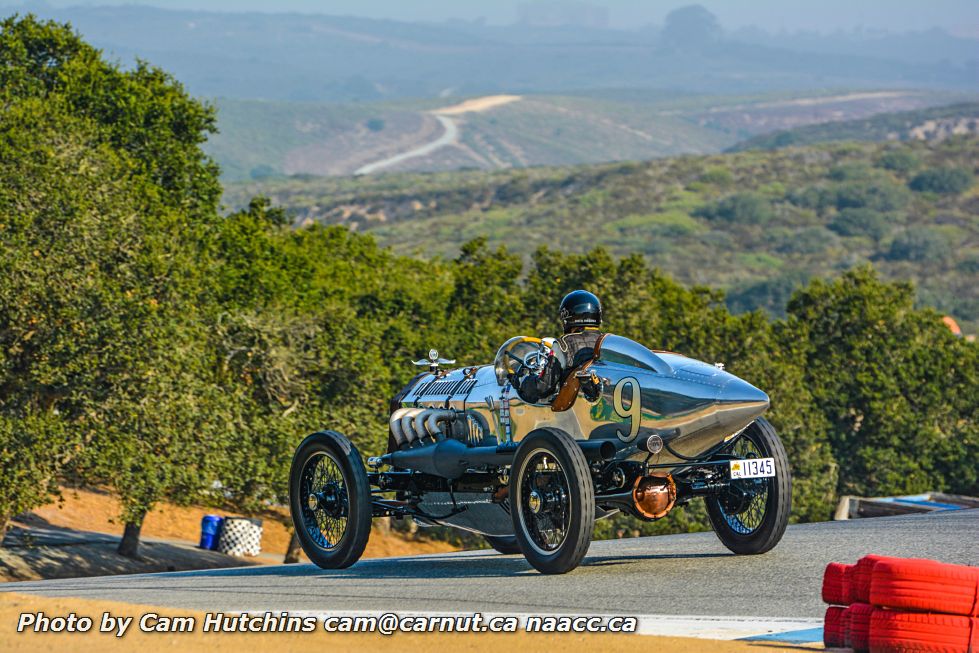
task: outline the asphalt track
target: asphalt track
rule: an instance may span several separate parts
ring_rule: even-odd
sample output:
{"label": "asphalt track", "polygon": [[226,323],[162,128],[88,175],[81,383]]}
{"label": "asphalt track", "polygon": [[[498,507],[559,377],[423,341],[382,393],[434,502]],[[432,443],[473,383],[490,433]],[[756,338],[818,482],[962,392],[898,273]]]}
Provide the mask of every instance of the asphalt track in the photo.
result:
{"label": "asphalt track", "polygon": [[727,552],[712,533],[704,533],[594,542],[581,568],[562,576],[541,576],[519,556],[505,556],[485,551],[361,561],[347,570],[325,571],[308,564],[14,583],[0,585],[0,591],[119,601],[140,604],[212,611],[362,611],[383,612],[482,611],[487,613],[685,615],[730,615],[785,618],[819,618],[824,612],[819,595],[823,567],[830,561],[852,562],[867,553],[930,558],[953,563],[979,565],[979,510],[961,510],[910,516],[892,517],[792,526],[776,549],[766,555],[737,557]]}

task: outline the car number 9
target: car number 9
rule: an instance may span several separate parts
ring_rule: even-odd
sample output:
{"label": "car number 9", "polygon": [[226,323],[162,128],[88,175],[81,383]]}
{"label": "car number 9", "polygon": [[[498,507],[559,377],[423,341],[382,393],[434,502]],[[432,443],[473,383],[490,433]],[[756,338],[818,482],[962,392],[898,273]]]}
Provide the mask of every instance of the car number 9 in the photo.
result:
{"label": "car number 9", "polygon": [[[641,390],[638,380],[632,377],[624,377],[616,384],[613,391],[613,407],[617,415],[622,418],[628,418],[630,422],[630,429],[627,435],[616,429],[616,435],[622,442],[630,442],[635,439],[639,432],[641,421]],[[624,389],[627,384],[630,388],[630,404],[627,409],[624,404]]]}

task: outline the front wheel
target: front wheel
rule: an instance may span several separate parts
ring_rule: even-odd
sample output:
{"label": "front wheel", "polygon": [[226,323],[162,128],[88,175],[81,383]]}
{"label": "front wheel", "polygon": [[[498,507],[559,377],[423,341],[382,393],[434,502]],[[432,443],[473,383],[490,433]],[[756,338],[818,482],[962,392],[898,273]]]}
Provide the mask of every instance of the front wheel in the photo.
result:
{"label": "front wheel", "polygon": [[595,518],[594,489],[588,465],[580,446],[566,433],[555,429],[543,428],[532,432],[521,442],[513,460],[509,492],[512,518],[518,544],[530,564],[543,574],[565,574],[579,565],[588,549]]}
{"label": "front wheel", "polygon": [[768,552],[779,542],[785,531],[791,508],[791,476],[787,454],[775,430],[767,420],[759,418],[744,431],[725,452],[739,458],[774,458],[776,477],[733,480],[725,493],[705,498],[709,519],[717,536],[726,547],[737,554],[758,554]]}
{"label": "front wheel", "polygon": [[299,446],[294,456],[290,472],[290,507],[296,533],[304,551],[312,562],[323,569],[342,569],[354,564],[363,554],[370,535],[372,516],[371,493],[366,471],[358,451],[346,437],[333,431],[322,431],[308,436]]}

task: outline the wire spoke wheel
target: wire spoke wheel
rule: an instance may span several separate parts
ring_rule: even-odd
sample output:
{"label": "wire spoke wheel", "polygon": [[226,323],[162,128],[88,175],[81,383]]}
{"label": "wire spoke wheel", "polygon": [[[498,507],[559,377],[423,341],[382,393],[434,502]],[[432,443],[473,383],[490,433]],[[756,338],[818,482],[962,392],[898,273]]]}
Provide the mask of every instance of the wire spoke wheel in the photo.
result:
{"label": "wire spoke wheel", "polygon": [[527,532],[536,548],[543,552],[552,552],[559,548],[566,538],[570,524],[569,489],[567,475],[554,456],[543,450],[538,450],[532,453],[524,470],[521,486],[521,512],[527,526]]}
{"label": "wire spoke wheel", "polygon": [[[791,471],[786,452],[775,430],[767,420],[758,417],[724,452],[726,456],[738,459],[770,458],[774,460],[775,477],[730,480],[724,489],[705,498],[708,517],[717,536],[726,547],[736,554],[757,554],[769,551],[779,542],[785,531],[791,509]],[[728,480],[725,473],[719,480]]]}
{"label": "wire spoke wheel", "polygon": [[305,553],[313,563],[324,569],[339,569],[348,567],[356,562],[363,553],[370,535],[373,508],[369,482],[365,468],[356,447],[343,435],[333,431],[320,431],[307,437],[298,447],[291,466],[289,487],[290,507],[296,534]]}
{"label": "wire spoke wheel", "polygon": [[[751,534],[763,524],[768,502],[768,496],[772,478],[757,478],[755,479],[744,479],[732,482],[732,486],[727,496],[721,498],[719,505],[722,515],[733,531],[743,535]],[[763,456],[758,446],[748,437],[740,437],[731,449],[732,455],[739,459],[758,458]]]}
{"label": "wire spoke wheel", "polygon": [[530,564],[545,575],[566,573],[579,565],[588,549],[595,516],[593,483],[587,462],[579,444],[566,432],[551,428],[542,428],[531,432],[520,442],[511,470],[509,494],[516,542]]}
{"label": "wire spoke wheel", "polygon": [[337,461],[327,453],[316,453],[308,459],[303,467],[300,499],[304,526],[311,539],[319,546],[325,549],[333,549],[340,543],[346,531],[349,497],[341,469]]}

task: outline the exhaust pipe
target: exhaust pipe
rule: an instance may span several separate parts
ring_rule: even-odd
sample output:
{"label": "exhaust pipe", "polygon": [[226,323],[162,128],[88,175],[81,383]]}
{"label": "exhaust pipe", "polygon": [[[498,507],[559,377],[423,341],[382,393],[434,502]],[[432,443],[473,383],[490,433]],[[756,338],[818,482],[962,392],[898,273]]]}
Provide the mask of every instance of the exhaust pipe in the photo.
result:
{"label": "exhaust pipe", "polygon": [[[494,467],[504,467],[512,464],[515,451],[514,447],[483,446],[471,447],[459,440],[452,438],[444,438],[437,443],[393,452],[381,457],[380,461],[398,468],[412,470],[452,479],[458,478],[470,468],[483,466]],[[598,440],[594,441],[577,441],[586,459],[592,462],[611,460],[615,454],[615,447],[610,440]],[[426,419],[438,421],[446,416],[430,415]]]}
{"label": "exhaust pipe", "polygon": [[446,431],[439,428],[438,423],[443,421],[446,425],[456,418],[456,414],[454,410],[429,409],[418,407],[406,407],[395,410],[389,418],[389,425],[393,436],[399,448],[416,443],[425,444],[427,439],[433,441],[444,440],[447,436]]}
{"label": "exhaust pipe", "polygon": [[413,421],[416,416],[425,410],[424,408],[419,408],[407,408],[400,418],[400,427],[408,443],[410,444],[420,439],[419,434],[413,429]]}
{"label": "exhaust pipe", "polygon": [[577,443],[581,448],[587,460],[594,462],[607,462],[614,458],[616,451],[615,445],[609,440],[578,440]]}
{"label": "exhaust pipe", "polygon": [[408,444],[409,441],[401,426],[401,419],[407,411],[413,410],[410,408],[399,408],[392,413],[389,422],[392,434],[399,447]]}
{"label": "exhaust pipe", "polygon": [[[457,414],[454,410],[448,409],[431,409],[415,417],[415,428],[418,433],[426,433],[435,440],[442,440],[446,439],[447,435],[445,431],[439,429],[438,423],[443,422],[446,427],[450,427],[452,421],[457,418]],[[424,425],[421,424],[424,419]]]}
{"label": "exhaust pipe", "polygon": [[452,479],[459,478],[469,467],[479,464],[476,459],[491,453],[496,454],[496,447],[487,447],[469,448],[459,440],[445,439],[435,444],[393,452],[381,457],[383,462],[399,468],[412,470]]}

